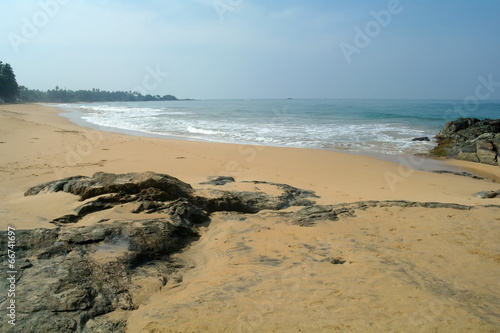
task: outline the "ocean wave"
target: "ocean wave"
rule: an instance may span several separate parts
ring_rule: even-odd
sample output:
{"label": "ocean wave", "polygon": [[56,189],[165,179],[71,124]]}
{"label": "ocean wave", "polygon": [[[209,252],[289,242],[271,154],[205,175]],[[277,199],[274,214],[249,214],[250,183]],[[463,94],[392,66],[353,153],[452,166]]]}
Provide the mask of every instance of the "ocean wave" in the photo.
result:
{"label": "ocean wave", "polygon": [[[411,109],[416,104],[386,101],[377,105],[375,100],[373,107],[369,102],[341,101],[295,101],[285,103],[281,101],[211,101],[159,102],[95,103],[69,106],[81,112],[80,117],[90,123],[95,125],[147,134],[182,137],[189,139],[242,144],[253,144],[279,146],[336,149],[357,152],[410,153],[426,151],[433,147],[433,142],[411,142],[414,137],[433,137],[444,123],[436,121],[435,115],[439,114],[439,107],[444,113],[448,106],[431,102],[418,104],[420,109]],[[432,115],[427,114],[422,110],[432,110]]]}

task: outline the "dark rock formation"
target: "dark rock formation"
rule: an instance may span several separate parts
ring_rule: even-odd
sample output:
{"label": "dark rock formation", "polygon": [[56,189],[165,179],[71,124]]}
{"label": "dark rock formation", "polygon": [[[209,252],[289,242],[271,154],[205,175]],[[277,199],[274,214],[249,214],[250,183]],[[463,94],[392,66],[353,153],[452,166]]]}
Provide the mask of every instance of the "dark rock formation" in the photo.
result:
{"label": "dark rock formation", "polygon": [[434,172],[432,173],[445,174],[451,174],[453,175],[467,177],[480,180],[482,180],[485,178],[477,176],[468,172],[458,172],[447,170],[436,170],[431,172]]}
{"label": "dark rock formation", "polygon": [[428,137],[416,137],[418,138],[413,138],[412,141],[430,141],[430,138]]}
{"label": "dark rock formation", "polygon": [[337,221],[341,217],[355,217],[356,210],[364,210],[377,207],[396,207],[409,208],[413,207],[434,208],[446,208],[462,210],[469,210],[473,209],[473,206],[462,205],[451,203],[429,202],[417,202],[397,200],[391,200],[387,201],[365,201],[332,205],[321,205],[306,207],[294,212],[279,212],[277,213],[286,218],[289,223],[304,226],[312,226],[315,222],[325,220]]}
{"label": "dark rock formation", "polygon": [[61,180],[42,184],[29,189],[24,195],[35,195],[43,191],[55,192],[62,191],[80,196],[82,201],[94,197],[105,194],[114,193],[119,193],[129,195],[151,196],[163,201],[176,199],[180,197],[188,197],[193,191],[191,186],[171,176],[149,172],[142,173],[114,174],[99,172],[90,177],[79,176],[66,178]]}
{"label": "dark rock formation", "polygon": [[[69,227],[53,229],[19,230],[16,237],[22,241],[16,251],[18,258],[29,258],[29,264],[23,269],[18,267],[16,295],[16,303],[22,304],[17,314],[16,332],[70,332],[81,331],[89,319],[118,309],[131,310],[136,308],[133,290],[142,287],[138,284],[142,276],[156,277],[161,285],[166,284],[166,277],[176,266],[161,258],[180,250],[197,236],[195,229],[175,225],[168,219],[152,219],[135,221],[119,221],[108,224],[100,224],[87,227]],[[6,249],[6,245],[2,241],[8,238],[2,233],[1,245]],[[0,301],[3,307],[6,295],[1,294]]]}
{"label": "dark rock formation", "polygon": [[[144,212],[149,213],[159,212],[168,213],[181,224],[190,219],[200,223],[208,219],[206,212],[210,213],[218,211],[236,211],[246,213],[256,213],[264,209],[275,210],[283,209],[291,206],[312,205],[313,203],[306,198],[315,197],[314,192],[302,190],[288,185],[262,182],[251,182],[257,184],[266,184],[275,186],[283,191],[282,195],[274,197],[261,192],[211,190],[207,196],[200,195],[189,185],[173,177],[166,175],[149,172],[118,175],[99,172],[90,177],[77,176],[43,184],[30,188],[25,194],[26,196],[38,194],[43,191],[54,192],[62,191],[80,196],[81,201],[91,198],[96,198],[83,204],[76,209],[74,214],[69,214],[53,220],[53,224],[62,224],[75,223],[88,214],[112,208],[117,205],[126,203],[137,202],[137,208],[131,212],[136,213]],[[221,180],[228,181],[225,177],[214,177],[214,185],[219,185]],[[179,214],[179,210],[182,205],[183,214]],[[171,202],[182,199],[175,204]],[[183,218],[184,222],[180,221],[179,218]]]}
{"label": "dark rock formation", "polygon": [[435,136],[438,141],[438,146],[431,152],[435,155],[464,160],[494,165],[499,165],[498,153],[500,150],[500,119],[491,120],[491,119],[480,120],[475,118],[461,118],[454,121],[447,123],[443,129]]}
{"label": "dark rock formation", "polygon": [[236,182],[235,181],[233,177],[223,176],[209,176],[208,179],[208,181],[200,183],[200,184],[205,185],[205,184],[217,186],[222,186],[227,184],[228,183]]}

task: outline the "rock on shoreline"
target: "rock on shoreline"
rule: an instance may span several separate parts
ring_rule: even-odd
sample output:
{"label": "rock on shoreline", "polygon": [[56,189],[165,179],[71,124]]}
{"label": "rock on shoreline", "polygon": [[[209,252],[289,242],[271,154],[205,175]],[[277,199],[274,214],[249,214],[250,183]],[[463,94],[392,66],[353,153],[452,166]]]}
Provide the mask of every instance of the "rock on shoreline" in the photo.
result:
{"label": "rock on shoreline", "polygon": [[438,145],[432,152],[433,155],[457,159],[499,166],[500,136],[500,119],[487,119],[481,120],[474,118],[460,118],[446,124],[442,130],[434,137],[438,140]]}

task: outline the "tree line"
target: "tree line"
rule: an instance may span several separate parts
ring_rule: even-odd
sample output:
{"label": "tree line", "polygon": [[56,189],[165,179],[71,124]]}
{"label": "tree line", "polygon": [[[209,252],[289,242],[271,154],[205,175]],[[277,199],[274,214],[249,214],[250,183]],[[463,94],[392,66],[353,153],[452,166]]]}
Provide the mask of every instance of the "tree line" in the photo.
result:
{"label": "tree line", "polygon": [[86,90],[76,90],[60,89],[57,85],[55,88],[44,91],[35,89],[30,89],[24,86],[18,86],[12,67],[8,64],[3,64],[0,60],[0,102],[14,103],[19,102],[33,103],[37,102],[54,103],[91,102],[135,101],[169,101],[178,100],[174,95],[142,95],[141,93],[129,91],[115,91],[111,92],[98,89]]}
{"label": "tree line", "polygon": [[0,102],[3,101],[10,103],[16,102],[19,94],[20,89],[17,83],[12,67],[8,64],[0,61]]}

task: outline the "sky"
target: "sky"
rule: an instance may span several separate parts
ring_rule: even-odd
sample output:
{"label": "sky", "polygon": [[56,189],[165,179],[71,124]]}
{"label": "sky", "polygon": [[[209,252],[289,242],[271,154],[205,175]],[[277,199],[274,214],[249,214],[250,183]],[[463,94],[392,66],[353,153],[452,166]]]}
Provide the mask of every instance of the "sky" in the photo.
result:
{"label": "sky", "polygon": [[99,0],[24,0],[16,1],[0,0],[0,60],[12,65],[19,84],[34,89],[52,89],[56,86],[73,90],[97,88],[103,90],[137,91],[154,95],[172,94],[179,98],[212,99],[297,98],[438,99],[500,99],[500,0],[494,0],[341,0]]}

